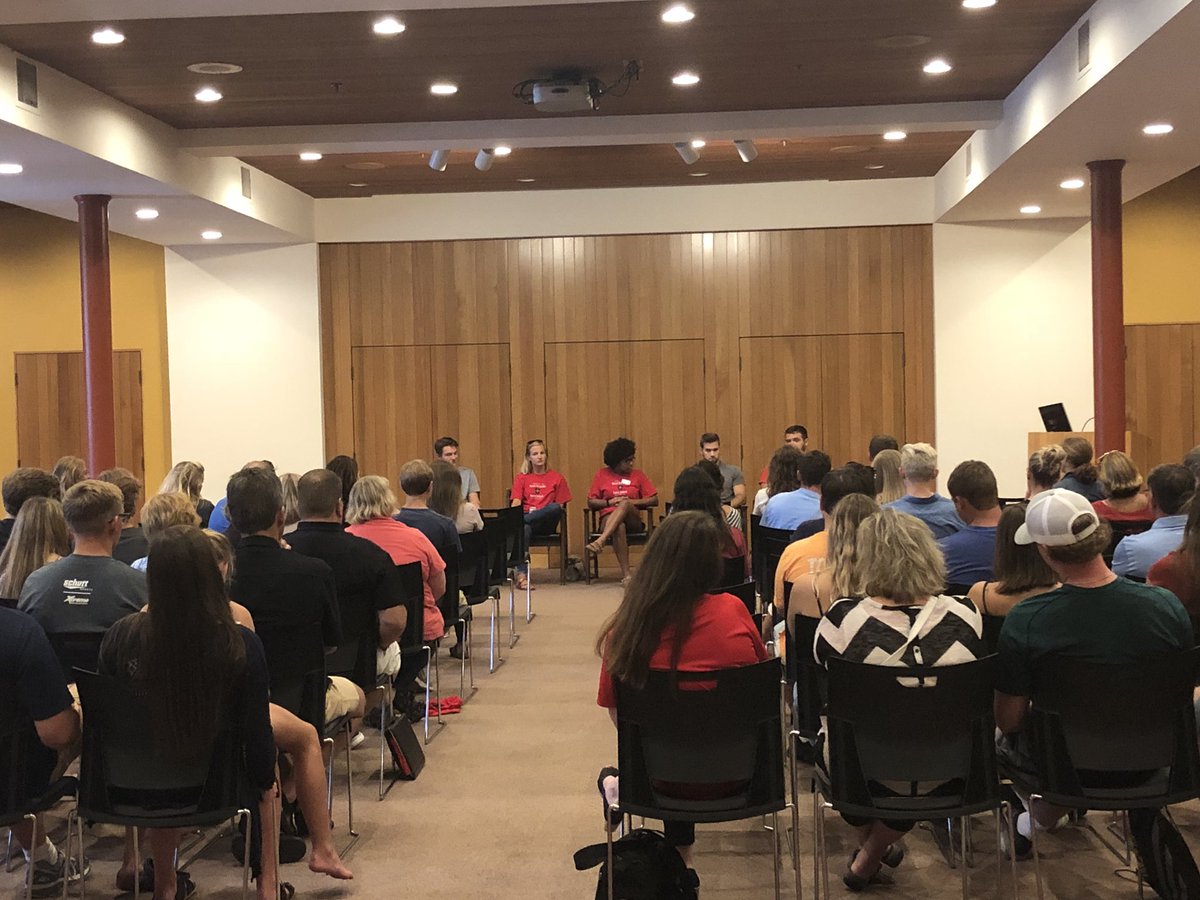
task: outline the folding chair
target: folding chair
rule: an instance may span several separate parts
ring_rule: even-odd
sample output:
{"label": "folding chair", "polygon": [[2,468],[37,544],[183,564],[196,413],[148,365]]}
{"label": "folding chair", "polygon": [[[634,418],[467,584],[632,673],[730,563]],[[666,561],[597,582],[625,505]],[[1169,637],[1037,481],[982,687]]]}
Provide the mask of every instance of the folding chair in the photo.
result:
{"label": "folding chair", "polygon": [[530,535],[525,548],[526,588],[526,598],[527,602],[526,619],[527,624],[537,617],[532,611],[531,600],[533,587],[532,568],[530,561],[529,552],[532,547],[558,548],[560,563],[560,585],[565,585],[569,551],[569,544],[567,523],[568,519],[568,503],[562,503],[562,512],[556,532],[549,535]]}
{"label": "folding chair", "polygon": [[[583,516],[584,544],[597,540],[600,536],[600,510],[589,509],[586,505],[582,510]],[[627,542],[630,547],[647,544],[653,532],[655,525],[655,508],[646,509],[646,527],[645,531],[627,534]],[[599,579],[599,563],[597,555],[588,553],[585,560],[585,575],[586,583],[590,584],[593,579]]]}

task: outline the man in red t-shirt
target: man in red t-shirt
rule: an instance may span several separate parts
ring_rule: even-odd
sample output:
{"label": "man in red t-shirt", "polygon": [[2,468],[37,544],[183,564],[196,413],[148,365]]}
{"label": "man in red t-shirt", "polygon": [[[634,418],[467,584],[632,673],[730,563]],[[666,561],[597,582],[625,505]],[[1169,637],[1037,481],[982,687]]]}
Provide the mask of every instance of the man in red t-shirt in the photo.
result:
{"label": "man in red t-shirt", "polygon": [[[784,434],[784,445],[791,445],[801,452],[807,451],[808,433],[805,426],[797,424],[788,427]],[[761,470],[759,482],[761,488],[769,481],[769,464]]]}
{"label": "man in red t-shirt", "polygon": [[588,552],[598,555],[610,538],[622,573],[622,585],[627,584],[630,574],[627,534],[641,532],[647,529],[640,510],[656,507],[658,503],[657,490],[645,473],[632,467],[636,458],[636,444],[627,438],[622,437],[609,442],[604,449],[605,466],[596,473],[589,490],[588,507],[600,511],[601,531],[597,539],[585,546]]}

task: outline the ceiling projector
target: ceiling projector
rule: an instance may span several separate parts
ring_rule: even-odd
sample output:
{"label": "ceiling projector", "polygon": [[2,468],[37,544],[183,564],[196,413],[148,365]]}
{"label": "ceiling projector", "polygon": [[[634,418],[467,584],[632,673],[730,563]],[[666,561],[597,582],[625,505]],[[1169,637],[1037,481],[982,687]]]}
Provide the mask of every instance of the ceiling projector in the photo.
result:
{"label": "ceiling projector", "polygon": [[593,110],[596,106],[596,96],[592,82],[588,80],[549,80],[532,83],[532,104],[538,111],[549,113],[562,113]]}

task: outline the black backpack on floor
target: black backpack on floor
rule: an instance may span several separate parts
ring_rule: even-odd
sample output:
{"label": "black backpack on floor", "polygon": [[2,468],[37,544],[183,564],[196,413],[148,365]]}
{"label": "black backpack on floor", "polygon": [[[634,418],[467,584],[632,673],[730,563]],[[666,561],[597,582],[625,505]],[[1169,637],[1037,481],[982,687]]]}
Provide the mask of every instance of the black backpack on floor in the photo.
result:
{"label": "black backpack on floor", "polygon": [[[697,900],[697,881],[694,871],[688,869],[678,851],[668,843],[661,832],[643,828],[633,830],[615,842],[613,848],[613,900]],[[581,871],[601,866],[595,900],[607,900],[609,878],[606,842],[585,847],[574,853],[575,868]]]}

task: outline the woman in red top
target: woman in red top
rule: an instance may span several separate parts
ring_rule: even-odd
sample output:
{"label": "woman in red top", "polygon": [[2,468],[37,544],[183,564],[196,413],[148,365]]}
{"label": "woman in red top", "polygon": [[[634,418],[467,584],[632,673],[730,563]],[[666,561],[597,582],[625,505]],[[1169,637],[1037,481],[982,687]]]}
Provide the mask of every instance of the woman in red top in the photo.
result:
{"label": "woman in red top", "polygon": [[1193,499],[1185,528],[1183,543],[1180,548],[1159,560],[1149,571],[1147,579],[1148,583],[1166,588],[1176,595],[1191,617],[1200,619],[1200,500]]}
{"label": "woman in red top", "polygon": [[[526,442],[525,458],[520,471],[514,478],[510,495],[512,506],[521,506],[524,512],[525,530],[525,546],[528,547],[533,536],[543,536],[555,534],[563,515],[563,505],[571,500],[570,490],[564,477],[559,473],[549,468],[547,448],[544,441],[537,439]],[[526,589],[527,575],[523,568],[517,568],[515,582],[519,589]]]}
{"label": "woman in red top", "polygon": [[605,467],[599,470],[593,479],[588,496],[589,508],[599,510],[602,524],[599,537],[585,546],[588,552],[598,555],[611,538],[622,575],[622,585],[628,585],[630,574],[627,533],[640,533],[647,528],[641,516],[641,510],[658,506],[657,490],[644,472],[633,468],[636,457],[636,444],[628,438],[620,437],[605,445],[603,456]]}
{"label": "woman in red top", "polygon": [[1127,534],[1148,529],[1155,519],[1148,496],[1144,489],[1144,480],[1135,463],[1128,455],[1120,451],[1109,451],[1101,456],[1098,462],[1099,479],[1106,493],[1106,499],[1095,501],[1093,506],[1097,514],[1110,522],[1133,523],[1133,527],[1125,526],[1121,532]]}
{"label": "woman in red top", "polygon": [[[723,568],[720,550],[722,535],[713,516],[698,510],[670,514],[652,535],[641,567],[630,583],[619,608],[602,629],[595,648],[602,659],[597,705],[607,708],[616,723],[615,679],[634,687],[644,684],[649,670],[710,671],[753,664],[769,658],[745,605],[732,595],[706,593],[719,581]],[[694,828],[690,823],[664,822],[665,835],[690,867]],[[609,768],[602,771],[597,785],[609,803],[618,799],[617,771]]]}

